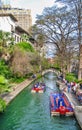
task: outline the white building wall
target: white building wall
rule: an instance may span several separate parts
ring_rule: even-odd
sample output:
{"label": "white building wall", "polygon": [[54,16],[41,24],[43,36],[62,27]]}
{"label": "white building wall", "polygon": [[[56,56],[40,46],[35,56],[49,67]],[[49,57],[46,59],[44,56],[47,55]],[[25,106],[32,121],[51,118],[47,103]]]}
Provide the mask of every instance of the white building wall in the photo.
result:
{"label": "white building wall", "polygon": [[15,22],[8,16],[4,16],[6,17],[0,17],[0,30],[8,32],[12,33],[11,32],[11,27],[12,25],[15,29]]}
{"label": "white building wall", "polygon": [[15,40],[15,43],[17,43],[21,41],[21,36],[15,33],[13,33],[13,36]]}

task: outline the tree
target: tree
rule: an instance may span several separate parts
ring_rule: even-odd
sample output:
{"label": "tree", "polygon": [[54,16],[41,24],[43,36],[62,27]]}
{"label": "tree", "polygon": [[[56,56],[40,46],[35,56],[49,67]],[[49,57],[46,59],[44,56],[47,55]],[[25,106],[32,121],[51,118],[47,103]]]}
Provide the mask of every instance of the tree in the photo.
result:
{"label": "tree", "polygon": [[[73,20],[75,20],[72,16],[68,10],[66,10],[66,7],[62,8],[58,8],[55,6],[54,6],[50,8],[45,8],[42,15],[37,15],[36,26],[38,28],[39,32],[43,33],[44,37],[45,37],[45,41],[47,44],[50,43],[54,44],[56,49],[56,51],[60,59],[61,67],[63,72],[65,72],[66,66],[68,65],[67,63],[67,59],[69,52],[68,54],[69,48],[70,48],[74,48],[73,47],[74,43],[74,33],[76,33],[76,27],[74,23],[75,21]],[[74,54],[72,53],[74,50],[72,49],[72,51],[71,54]]]}
{"label": "tree", "polygon": [[[6,59],[9,59],[10,55],[9,54],[10,49],[14,42],[14,40],[10,33],[8,32],[6,32],[0,31],[0,57],[1,55],[4,59],[8,60]],[[7,55],[8,55],[8,56],[7,57]]]}
{"label": "tree", "polygon": [[26,34],[22,34],[21,38],[23,39],[21,40],[25,42],[29,40],[29,36]]}
{"label": "tree", "polygon": [[44,47],[43,46],[45,43],[45,36],[43,35],[45,35],[43,31],[41,31],[43,30],[39,28],[35,25],[33,26],[32,27],[32,35],[37,42],[38,42],[38,46],[40,47]]}
{"label": "tree", "polygon": [[9,32],[6,32],[0,31],[0,46],[2,47],[6,47],[11,44],[13,44],[14,40]]}
{"label": "tree", "polygon": [[78,79],[81,80],[82,78],[82,62],[81,64],[82,60],[82,57],[81,59],[82,56],[81,57],[82,54],[82,0],[55,0],[58,2],[63,2],[66,6],[67,4],[67,6],[71,13],[72,11],[74,15],[72,16],[75,16],[76,20],[77,28],[77,37],[78,35],[77,39],[79,47],[79,61],[78,74]]}
{"label": "tree", "polygon": [[20,77],[22,76],[23,77],[29,74],[29,73],[38,72],[39,64],[40,64],[40,60],[39,56],[34,49],[31,44],[30,44],[26,42],[22,42],[17,44],[14,46],[14,48],[11,59],[10,60],[10,65],[9,63],[10,67],[10,68],[12,72],[15,76]]}
{"label": "tree", "polygon": [[24,52],[20,49],[19,48],[15,48],[12,58],[10,65],[11,70],[15,76],[16,75],[18,77],[25,76],[29,73],[33,71],[32,66],[30,64],[30,59],[28,53]]}

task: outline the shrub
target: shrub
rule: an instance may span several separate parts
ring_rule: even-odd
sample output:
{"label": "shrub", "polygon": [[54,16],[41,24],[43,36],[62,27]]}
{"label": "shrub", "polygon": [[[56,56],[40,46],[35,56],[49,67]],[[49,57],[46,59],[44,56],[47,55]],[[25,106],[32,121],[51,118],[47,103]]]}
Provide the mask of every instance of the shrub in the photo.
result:
{"label": "shrub", "polygon": [[58,70],[61,70],[59,64],[55,63],[53,67]]}
{"label": "shrub", "polygon": [[73,81],[77,82],[77,79],[75,74],[71,73],[67,73],[66,76],[66,80],[70,81],[69,82]]}
{"label": "shrub", "polygon": [[7,92],[9,92],[10,91],[9,86],[8,80],[6,80],[4,76],[0,75],[0,93]]}
{"label": "shrub", "polygon": [[30,52],[34,52],[34,50],[31,44],[26,42],[21,42],[16,45],[17,46],[24,51]]}
{"label": "shrub", "polygon": [[6,102],[0,98],[0,113],[4,112],[4,111],[6,107]]}
{"label": "shrub", "polygon": [[7,82],[7,81],[4,76],[0,75],[0,84],[6,84]]}
{"label": "shrub", "polygon": [[4,59],[0,60],[0,75],[3,75],[4,77],[9,79],[10,78],[12,74],[8,66],[9,65],[6,65],[4,60],[2,60]]}

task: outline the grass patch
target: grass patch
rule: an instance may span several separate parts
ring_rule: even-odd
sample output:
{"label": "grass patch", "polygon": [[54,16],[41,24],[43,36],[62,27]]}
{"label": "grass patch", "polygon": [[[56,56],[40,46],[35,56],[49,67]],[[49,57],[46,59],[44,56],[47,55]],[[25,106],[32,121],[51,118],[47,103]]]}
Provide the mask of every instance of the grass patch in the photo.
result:
{"label": "grass patch", "polygon": [[67,73],[66,76],[66,80],[68,80],[70,82],[78,82],[78,80],[75,74],[73,73]]}
{"label": "grass patch", "polygon": [[16,45],[17,46],[22,50],[28,52],[34,52],[34,49],[30,43],[25,42],[21,42]]}
{"label": "grass patch", "polygon": [[21,83],[22,82],[27,78],[23,77],[15,77],[10,80],[10,82],[14,83],[12,82],[16,83]]}

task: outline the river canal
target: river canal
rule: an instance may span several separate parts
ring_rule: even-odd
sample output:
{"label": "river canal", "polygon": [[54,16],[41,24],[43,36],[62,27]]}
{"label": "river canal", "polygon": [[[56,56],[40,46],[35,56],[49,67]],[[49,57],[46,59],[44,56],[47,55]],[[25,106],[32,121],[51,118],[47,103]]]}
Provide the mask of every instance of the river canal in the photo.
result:
{"label": "river canal", "polygon": [[50,116],[49,101],[49,97],[50,93],[54,91],[58,91],[58,89],[56,85],[56,78],[55,74],[50,72],[51,73],[47,73],[43,78],[39,79],[41,81],[43,80],[47,87],[45,92],[43,94],[39,93],[33,93],[29,92],[31,91],[32,84],[26,88],[10,103],[5,112],[5,113],[0,115],[0,130],[81,130],[75,118],[76,117],[52,117]]}

